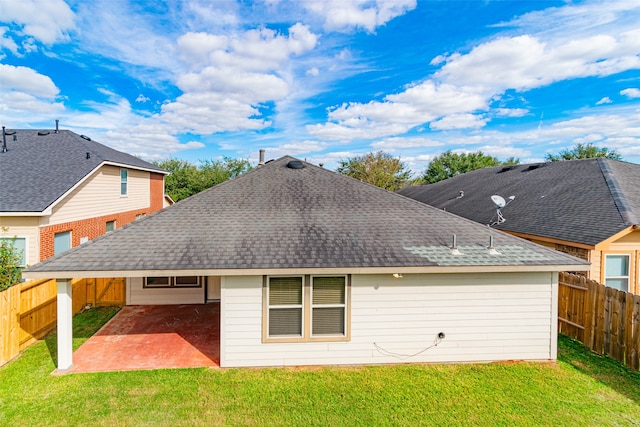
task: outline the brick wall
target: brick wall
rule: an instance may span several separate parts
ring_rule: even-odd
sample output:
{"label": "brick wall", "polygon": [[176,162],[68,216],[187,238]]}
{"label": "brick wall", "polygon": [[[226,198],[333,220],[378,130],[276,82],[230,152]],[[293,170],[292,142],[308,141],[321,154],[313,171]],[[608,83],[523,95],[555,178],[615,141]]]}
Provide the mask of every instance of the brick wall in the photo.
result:
{"label": "brick wall", "polygon": [[164,175],[156,173],[150,173],[150,212],[154,212],[163,208],[164,204]]}
{"label": "brick wall", "polygon": [[61,232],[71,231],[72,248],[78,246],[81,238],[86,237],[91,240],[106,233],[106,223],[112,221],[116,221],[116,228],[120,228],[125,225],[139,218],[150,214],[163,208],[164,198],[164,175],[156,173],[150,173],[150,206],[146,208],[86,219],[59,224],[40,227],[40,262],[54,255],[54,235]]}
{"label": "brick wall", "polygon": [[147,214],[151,213],[149,209],[141,209],[132,211],[92,218],[88,219],[41,227],[40,230],[40,262],[54,255],[54,235],[61,232],[71,231],[72,247],[79,246],[81,237],[86,237],[90,240],[106,233],[106,223],[110,221],[116,221],[116,228],[119,228],[135,220],[137,215]]}

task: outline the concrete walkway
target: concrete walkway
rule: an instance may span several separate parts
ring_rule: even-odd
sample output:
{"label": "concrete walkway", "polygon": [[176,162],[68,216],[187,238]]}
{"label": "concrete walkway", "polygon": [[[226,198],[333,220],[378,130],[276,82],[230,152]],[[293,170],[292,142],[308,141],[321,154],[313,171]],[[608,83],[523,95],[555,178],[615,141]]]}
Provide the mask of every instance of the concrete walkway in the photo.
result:
{"label": "concrete walkway", "polygon": [[220,303],[192,305],[132,306],[126,306],[119,312],[102,328],[73,353],[73,367],[69,373],[175,368],[219,367],[220,347]]}

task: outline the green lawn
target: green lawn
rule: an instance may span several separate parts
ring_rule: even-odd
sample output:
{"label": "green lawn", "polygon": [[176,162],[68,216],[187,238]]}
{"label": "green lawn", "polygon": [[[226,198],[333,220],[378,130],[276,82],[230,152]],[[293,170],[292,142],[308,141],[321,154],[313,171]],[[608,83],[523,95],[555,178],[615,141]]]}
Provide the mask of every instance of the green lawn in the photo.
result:
{"label": "green lawn", "polygon": [[[578,343],[565,338],[560,338],[558,363],[542,363],[378,366],[351,368],[275,369],[188,369],[82,374],[54,376],[55,335],[27,349],[21,357],[0,369],[0,426],[50,425],[117,426],[281,425],[364,426],[398,425],[407,426],[421,425],[554,426],[640,426],[640,373],[631,371],[611,360],[591,354]],[[78,346],[115,312],[112,308],[90,310],[74,318],[74,347]]]}

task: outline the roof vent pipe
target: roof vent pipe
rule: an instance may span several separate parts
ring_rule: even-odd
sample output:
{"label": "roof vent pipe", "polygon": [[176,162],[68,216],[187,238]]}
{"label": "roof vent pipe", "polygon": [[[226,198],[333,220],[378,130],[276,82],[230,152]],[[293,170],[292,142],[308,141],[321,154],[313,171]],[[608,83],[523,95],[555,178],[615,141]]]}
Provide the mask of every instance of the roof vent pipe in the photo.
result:
{"label": "roof vent pipe", "polygon": [[265,163],[265,149],[260,149],[259,152],[259,161],[258,166],[263,166]]}
{"label": "roof vent pipe", "polygon": [[55,124],[55,132],[56,134],[59,133],[59,119],[56,119],[55,122],[56,126]]}
{"label": "roof vent pipe", "polygon": [[462,255],[457,246],[457,238],[456,234],[453,234],[452,245],[450,248],[452,255]]}
{"label": "roof vent pipe", "polygon": [[6,137],[5,126],[2,126],[3,145],[2,149],[2,153],[8,152],[6,142]]}

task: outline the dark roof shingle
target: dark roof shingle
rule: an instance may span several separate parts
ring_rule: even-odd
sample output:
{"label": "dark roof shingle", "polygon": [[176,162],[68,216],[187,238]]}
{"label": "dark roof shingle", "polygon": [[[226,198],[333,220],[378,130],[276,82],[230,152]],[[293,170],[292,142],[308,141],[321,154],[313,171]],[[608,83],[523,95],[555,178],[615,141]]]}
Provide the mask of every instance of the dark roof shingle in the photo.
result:
{"label": "dark roof shingle", "polygon": [[[504,230],[591,245],[595,245],[628,227],[637,224],[640,217],[640,165],[601,158],[502,167],[484,168],[460,175],[434,184],[408,187],[399,191],[402,195],[487,225],[496,219],[496,209],[490,197],[495,194],[507,198],[513,195],[516,199],[502,210],[506,222],[495,227]],[[458,199],[459,191],[464,191],[464,196]]]}
{"label": "dark roof shingle", "polygon": [[[319,268],[488,265],[584,265],[580,260],[533,244],[359,181],[304,162],[302,170],[286,167],[293,158],[283,157],[232,180],[218,185],[152,215],[32,267],[29,272],[129,270],[278,269]],[[452,255],[448,249],[455,233],[462,256]],[[491,255],[486,248],[493,233],[499,255]]]}
{"label": "dark roof shingle", "polygon": [[67,130],[60,130],[57,134],[53,131],[25,130],[15,130],[15,135],[6,136],[8,150],[0,155],[0,212],[42,212],[103,162],[115,163],[137,168],[165,173],[163,169],[133,156],[113,149]]}

